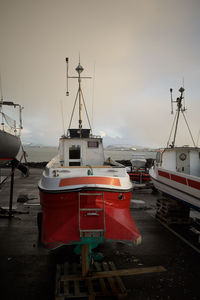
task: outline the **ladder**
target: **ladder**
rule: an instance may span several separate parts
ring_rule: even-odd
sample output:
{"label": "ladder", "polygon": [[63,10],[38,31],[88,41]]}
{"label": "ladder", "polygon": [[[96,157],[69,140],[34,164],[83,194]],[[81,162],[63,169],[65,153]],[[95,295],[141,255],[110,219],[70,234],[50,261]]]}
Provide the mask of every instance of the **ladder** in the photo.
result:
{"label": "ladder", "polygon": [[[103,236],[106,230],[105,219],[105,210],[104,193],[85,193],[79,192],[79,201],[78,205],[79,211],[79,227],[80,237],[98,237],[96,238]],[[97,207],[84,207],[82,202],[83,202],[84,195],[85,196],[89,197],[92,196],[101,196],[102,203],[102,207],[101,208]],[[84,218],[89,218],[90,216],[91,218],[94,223],[94,216],[102,224],[102,228],[97,228],[99,229],[93,228],[82,228],[82,224],[84,220],[88,222],[89,221]],[[82,213],[85,212],[85,214]]]}

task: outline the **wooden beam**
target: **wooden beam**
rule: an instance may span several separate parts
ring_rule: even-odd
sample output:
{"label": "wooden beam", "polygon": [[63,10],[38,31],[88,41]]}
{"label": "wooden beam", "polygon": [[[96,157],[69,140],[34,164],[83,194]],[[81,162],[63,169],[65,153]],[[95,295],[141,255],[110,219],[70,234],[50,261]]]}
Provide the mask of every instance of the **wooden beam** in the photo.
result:
{"label": "wooden beam", "polygon": [[[120,276],[126,276],[139,275],[153,273],[160,272],[164,272],[167,270],[162,266],[152,266],[154,267],[138,268],[124,269],[105,271],[97,272],[93,272],[91,276],[85,276],[84,279],[90,279],[90,280],[102,278],[106,278]],[[72,274],[70,275],[65,275],[61,276],[60,280],[64,282],[66,281],[75,280],[82,280],[84,276]]]}
{"label": "wooden beam", "polygon": [[81,251],[82,251],[81,255],[82,265],[82,277],[86,277],[89,271],[90,265],[89,249],[89,244],[83,244],[82,247]]}

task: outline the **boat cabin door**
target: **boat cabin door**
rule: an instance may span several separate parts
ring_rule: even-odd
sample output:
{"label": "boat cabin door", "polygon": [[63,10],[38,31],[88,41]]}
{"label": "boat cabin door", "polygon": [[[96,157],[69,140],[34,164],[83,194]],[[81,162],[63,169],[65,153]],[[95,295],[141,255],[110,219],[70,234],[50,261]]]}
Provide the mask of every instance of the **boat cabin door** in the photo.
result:
{"label": "boat cabin door", "polygon": [[183,150],[185,149],[178,151],[176,153],[176,171],[183,173],[190,174],[190,159],[189,154],[190,154],[188,150]]}
{"label": "boat cabin door", "polygon": [[81,149],[79,145],[72,145],[69,149],[69,166],[80,166],[81,164]]}

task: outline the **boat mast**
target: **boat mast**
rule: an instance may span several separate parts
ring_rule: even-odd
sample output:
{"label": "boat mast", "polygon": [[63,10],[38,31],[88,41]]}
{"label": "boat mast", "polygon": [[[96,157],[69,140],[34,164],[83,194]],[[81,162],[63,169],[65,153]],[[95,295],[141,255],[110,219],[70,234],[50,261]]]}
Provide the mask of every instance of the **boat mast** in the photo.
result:
{"label": "boat mast", "polygon": [[0,97],[1,95],[0,100],[0,113],[2,111],[3,97],[3,93],[2,86],[1,73],[0,75]]}
{"label": "boat mast", "polygon": [[81,79],[90,79],[93,77],[82,77],[81,74],[84,70],[80,63],[80,55],[79,57],[79,63],[75,70],[77,71],[78,75],[79,76],[69,76],[68,73],[68,66],[69,58],[66,58],[66,62],[67,66],[66,68],[67,72],[67,79],[66,88],[67,86],[66,96],[69,96],[68,85],[68,79],[71,78],[77,78],[78,80],[78,91],[76,96],[72,113],[68,130],[70,129],[73,116],[77,100],[78,98],[79,100],[79,124],[78,124],[80,132],[80,137],[83,135],[81,134],[82,128],[82,102],[84,105],[88,121],[91,130],[91,127],[87,111],[83,95],[81,85]]}
{"label": "boat mast", "polygon": [[83,68],[80,64],[80,56],[79,59],[79,63],[76,69],[76,70],[78,74],[78,81],[79,87],[78,87],[79,103],[79,128],[81,133],[82,127],[82,110],[81,95],[82,94],[81,87],[81,78],[80,74],[82,73],[84,69]]}
{"label": "boat mast", "polygon": [[172,99],[172,104],[173,102],[177,103],[177,115],[175,128],[173,141],[172,142],[172,147],[174,147],[176,138],[178,125],[180,114],[181,111],[185,111],[185,108],[182,108],[182,104],[183,96],[184,89],[182,86],[179,90],[179,91],[181,94],[179,98],[178,97],[176,101],[173,101]]}
{"label": "boat mast", "polygon": [[[178,126],[180,115],[181,112],[183,116],[187,126],[192,140],[195,148],[195,146],[196,146],[190,129],[188,124],[184,113],[186,110],[185,106],[183,107],[182,103],[184,98],[183,94],[185,90],[182,86],[179,90],[180,94],[180,98],[179,96],[176,100],[177,101],[173,101],[172,94],[173,89],[170,89],[171,97],[171,114],[173,114],[173,103],[175,103],[177,104],[177,108],[175,117],[170,134],[170,136],[167,144],[167,148],[169,146],[172,148],[176,147],[175,146],[175,143],[176,139]],[[174,125],[175,124],[174,136],[171,144],[169,145],[169,141],[170,140]]]}

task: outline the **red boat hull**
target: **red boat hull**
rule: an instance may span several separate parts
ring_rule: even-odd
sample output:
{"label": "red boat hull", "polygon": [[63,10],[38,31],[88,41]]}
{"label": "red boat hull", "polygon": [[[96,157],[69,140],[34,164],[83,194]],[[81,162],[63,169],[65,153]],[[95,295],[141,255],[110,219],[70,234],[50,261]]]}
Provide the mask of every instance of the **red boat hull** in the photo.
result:
{"label": "red boat hull", "polygon": [[[103,204],[102,197],[97,195],[83,196],[81,202],[81,208],[96,208],[98,211],[94,214],[83,211],[80,212],[80,219],[79,216],[79,191],[69,192],[63,192],[51,193],[40,190],[40,200],[43,211],[42,228],[42,241],[48,249],[53,249],[62,245],[75,244],[81,241],[80,233],[80,229],[85,230],[98,230],[105,229],[104,238],[110,240],[117,240],[128,241],[132,243],[139,243],[141,237],[131,216],[129,208],[131,196],[132,192],[122,192],[104,191],[105,227],[104,226],[104,217],[102,207],[103,209]],[[102,191],[87,190],[87,193],[93,194],[102,193]]]}

